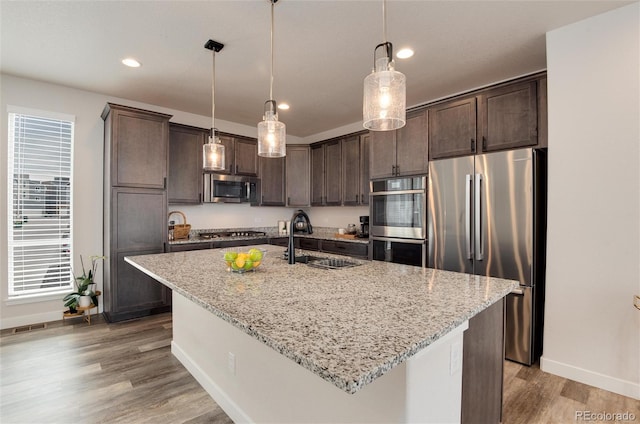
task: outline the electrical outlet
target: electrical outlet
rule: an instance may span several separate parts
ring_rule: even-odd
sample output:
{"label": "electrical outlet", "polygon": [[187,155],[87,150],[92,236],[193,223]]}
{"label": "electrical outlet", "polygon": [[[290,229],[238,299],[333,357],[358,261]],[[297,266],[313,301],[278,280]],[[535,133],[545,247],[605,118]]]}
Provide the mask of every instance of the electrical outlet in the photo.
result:
{"label": "electrical outlet", "polygon": [[228,369],[231,374],[231,375],[235,375],[236,371],[236,367],[235,356],[232,352],[228,352],[228,364],[227,362]]}
{"label": "electrical outlet", "polygon": [[462,363],[462,345],[459,340],[451,345],[450,356],[450,375],[454,375],[456,373],[461,371]]}

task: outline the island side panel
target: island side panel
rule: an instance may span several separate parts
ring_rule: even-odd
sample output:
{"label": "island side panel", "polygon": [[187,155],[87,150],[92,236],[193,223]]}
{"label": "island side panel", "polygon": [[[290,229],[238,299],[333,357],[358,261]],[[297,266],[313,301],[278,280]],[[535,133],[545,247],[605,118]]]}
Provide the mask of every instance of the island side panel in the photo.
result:
{"label": "island side panel", "polygon": [[[449,357],[452,343],[462,343],[462,333],[467,325],[461,326],[414,357],[401,364],[354,394],[348,394],[226,322],[174,291],[173,296],[173,333],[172,352],[235,422],[396,422],[458,422],[460,418],[461,372],[449,373]],[[441,400],[451,390],[459,402],[455,405]],[[441,397],[429,398],[429,392]],[[233,354],[233,365],[229,359],[229,353]]]}

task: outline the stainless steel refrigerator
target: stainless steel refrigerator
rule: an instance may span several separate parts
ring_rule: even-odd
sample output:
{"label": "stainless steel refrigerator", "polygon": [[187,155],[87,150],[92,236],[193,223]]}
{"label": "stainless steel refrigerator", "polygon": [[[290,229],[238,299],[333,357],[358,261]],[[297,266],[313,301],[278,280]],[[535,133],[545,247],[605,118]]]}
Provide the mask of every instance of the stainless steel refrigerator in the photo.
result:
{"label": "stainless steel refrigerator", "polygon": [[428,266],[434,268],[518,280],[521,286],[506,297],[505,338],[505,358],[528,365],[538,360],[542,351],[542,339],[546,242],[546,149],[521,149],[430,162],[429,171],[427,229],[428,251]]}

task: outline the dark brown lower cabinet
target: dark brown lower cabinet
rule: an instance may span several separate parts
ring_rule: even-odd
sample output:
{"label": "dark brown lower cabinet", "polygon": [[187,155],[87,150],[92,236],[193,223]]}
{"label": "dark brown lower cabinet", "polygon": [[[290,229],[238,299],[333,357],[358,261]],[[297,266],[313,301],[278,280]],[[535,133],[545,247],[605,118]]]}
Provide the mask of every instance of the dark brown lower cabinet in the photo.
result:
{"label": "dark brown lower cabinet", "polygon": [[469,320],[469,328],[464,332],[463,347],[462,402],[461,423],[476,423],[491,424],[501,422],[502,410],[504,347],[504,314],[505,306],[503,298]]}
{"label": "dark brown lower cabinet", "polygon": [[118,284],[113,284],[104,292],[109,294],[105,297],[104,314],[109,322],[114,322],[146,316],[158,313],[169,312],[171,308],[171,290],[123,260],[127,256],[163,253],[163,248],[159,250],[120,252],[111,261],[111,270]]}
{"label": "dark brown lower cabinet", "polygon": [[104,304],[104,315],[108,321],[113,322],[169,311],[171,307],[171,291],[160,283],[149,277],[124,261],[124,257],[148,254],[163,253],[167,234],[167,195],[165,190],[127,187],[111,188],[110,196],[106,201],[110,205],[105,208],[104,249],[108,256],[104,266],[103,292]]}

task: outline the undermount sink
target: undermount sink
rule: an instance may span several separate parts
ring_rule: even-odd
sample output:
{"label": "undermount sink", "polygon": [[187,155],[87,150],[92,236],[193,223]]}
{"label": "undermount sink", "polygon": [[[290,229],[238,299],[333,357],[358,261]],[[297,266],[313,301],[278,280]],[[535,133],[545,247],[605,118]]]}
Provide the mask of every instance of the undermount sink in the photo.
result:
{"label": "undermount sink", "polygon": [[336,258],[318,258],[308,262],[307,265],[320,268],[329,269],[336,269],[341,268],[352,267],[360,265],[360,263],[348,259]]}
{"label": "undermount sink", "polygon": [[358,266],[362,264],[360,263],[349,259],[337,258],[332,258],[322,257],[310,255],[295,256],[295,262],[297,263],[306,264],[313,267],[328,269],[334,269]]}

